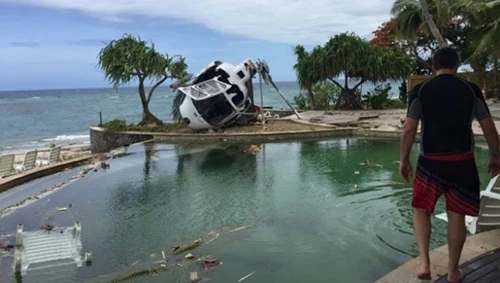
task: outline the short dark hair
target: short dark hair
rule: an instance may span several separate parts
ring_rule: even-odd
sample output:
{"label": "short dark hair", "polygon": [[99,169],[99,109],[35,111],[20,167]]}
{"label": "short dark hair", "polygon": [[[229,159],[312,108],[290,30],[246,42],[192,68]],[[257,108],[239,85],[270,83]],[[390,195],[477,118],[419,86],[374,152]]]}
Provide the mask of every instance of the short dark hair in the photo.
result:
{"label": "short dark hair", "polygon": [[457,51],[451,47],[443,47],[436,51],[433,57],[433,65],[435,70],[446,69],[453,69],[457,68],[460,64],[460,59]]}

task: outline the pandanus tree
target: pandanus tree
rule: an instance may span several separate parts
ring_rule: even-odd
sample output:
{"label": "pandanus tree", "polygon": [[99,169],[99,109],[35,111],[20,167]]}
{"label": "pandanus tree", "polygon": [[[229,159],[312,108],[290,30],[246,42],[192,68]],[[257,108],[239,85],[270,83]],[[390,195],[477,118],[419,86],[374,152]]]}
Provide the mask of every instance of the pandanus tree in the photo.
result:
{"label": "pandanus tree", "polygon": [[[120,39],[111,41],[104,47],[100,51],[98,65],[105,74],[106,79],[110,81],[116,89],[120,85],[129,83],[134,80],[138,80],[138,91],[140,98],[143,112],[142,119],[138,125],[155,124],[160,126],[163,122],[150,111],[149,107],[154,91],[168,79],[179,79],[186,75],[187,65],[185,62],[185,58],[178,55],[170,57],[157,51],[153,42],[149,47],[147,42],[139,38],[126,34]],[[151,80],[152,86],[147,92],[145,84]]]}
{"label": "pandanus tree", "polygon": [[[335,106],[336,109],[362,109],[361,98],[357,91],[362,84],[366,82],[376,83],[391,80],[396,80],[403,79],[411,73],[412,67],[412,61],[410,57],[397,47],[379,47],[372,45],[367,41],[362,39],[354,34],[348,33],[343,33],[333,37],[323,46],[317,46],[307,55],[307,61],[308,71],[298,72],[298,81],[306,81],[310,84],[314,84],[326,81],[330,81],[341,89],[341,94]],[[297,66],[303,58],[298,56]],[[344,80],[342,84],[339,78]],[[300,49],[300,46],[295,49]]]}

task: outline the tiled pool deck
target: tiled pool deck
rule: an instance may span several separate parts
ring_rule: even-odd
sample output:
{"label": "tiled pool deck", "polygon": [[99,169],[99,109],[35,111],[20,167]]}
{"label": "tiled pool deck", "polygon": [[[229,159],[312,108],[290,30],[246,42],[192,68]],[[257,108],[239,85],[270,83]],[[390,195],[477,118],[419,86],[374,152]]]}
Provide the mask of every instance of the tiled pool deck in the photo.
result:
{"label": "tiled pool deck", "polygon": [[[460,262],[462,268],[467,274],[462,282],[484,282],[480,279],[493,276],[500,270],[500,259],[498,255],[500,246],[500,229],[484,232],[468,237],[465,244]],[[448,246],[446,245],[434,250],[430,253],[431,263],[432,281],[424,281],[417,279],[416,273],[418,266],[418,258],[412,260],[400,266],[396,269],[378,280],[377,283],[395,283],[434,282],[447,274],[448,252]],[[448,282],[445,277],[442,282]],[[498,282],[490,280],[485,282]]]}

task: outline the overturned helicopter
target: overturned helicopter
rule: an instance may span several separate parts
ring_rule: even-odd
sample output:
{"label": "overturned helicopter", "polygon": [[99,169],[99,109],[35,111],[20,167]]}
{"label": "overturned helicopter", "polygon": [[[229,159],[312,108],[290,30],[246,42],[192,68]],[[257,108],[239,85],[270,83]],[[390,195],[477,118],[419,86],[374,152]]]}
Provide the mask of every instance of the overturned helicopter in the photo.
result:
{"label": "overturned helicopter", "polygon": [[[269,73],[269,67],[265,61],[259,61],[255,64],[250,58],[235,66],[226,62],[214,61],[207,66],[193,78],[191,84],[184,81],[182,86],[171,86],[182,92],[184,95],[180,104],[179,113],[184,123],[193,130],[197,130],[216,129],[231,126],[244,116],[250,117],[252,119],[256,118],[259,114],[255,112],[253,97],[253,90],[252,79],[257,73],[266,84],[272,84],[273,86],[300,119],[300,116],[273,82]],[[261,102],[262,100],[262,88],[261,90]],[[192,79],[189,76],[188,81]]]}

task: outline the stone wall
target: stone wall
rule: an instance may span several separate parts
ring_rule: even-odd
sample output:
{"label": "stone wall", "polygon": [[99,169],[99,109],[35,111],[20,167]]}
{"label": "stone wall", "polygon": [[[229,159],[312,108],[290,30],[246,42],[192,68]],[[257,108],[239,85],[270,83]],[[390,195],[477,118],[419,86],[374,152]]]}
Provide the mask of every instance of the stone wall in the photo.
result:
{"label": "stone wall", "polygon": [[153,136],[149,134],[137,134],[121,133],[107,132],[102,129],[98,127],[91,127],[90,131],[91,153],[93,154],[107,152],[113,149],[128,145],[153,139]]}

